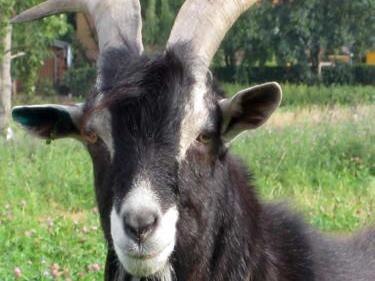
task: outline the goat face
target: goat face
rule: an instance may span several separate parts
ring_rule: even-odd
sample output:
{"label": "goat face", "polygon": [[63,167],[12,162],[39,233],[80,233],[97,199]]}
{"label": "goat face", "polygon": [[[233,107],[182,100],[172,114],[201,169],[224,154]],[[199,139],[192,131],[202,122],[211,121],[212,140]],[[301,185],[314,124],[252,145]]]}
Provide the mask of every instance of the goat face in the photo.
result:
{"label": "goat face", "polygon": [[43,138],[54,139],[69,136],[75,137],[85,143],[93,159],[97,201],[106,238],[126,270],[134,276],[149,276],[167,269],[171,254],[178,245],[179,232],[178,221],[184,216],[197,225],[202,224],[202,209],[192,201],[205,190],[207,195],[217,179],[218,168],[225,164],[225,142],[243,130],[256,128],[266,121],[279,104],[281,97],[280,87],[274,82],[244,90],[230,99],[223,98],[213,85],[208,66],[226,32],[240,15],[253,4],[256,0],[229,1],[225,0],[215,1],[192,0],[186,1],[178,15],[167,44],[167,51],[161,56],[151,59],[143,56],[141,5],[138,0],[67,0],[57,1],[49,0],[16,16],[11,22],[24,22],[67,11],[83,11],[95,21],[100,52],[98,67],[98,78],[94,93],[84,104],[69,106],[53,105],[16,107],[13,111],[13,117],[31,132]]}
{"label": "goat face", "polygon": [[[187,58],[178,57],[172,49],[164,55],[153,59],[143,58],[133,59],[125,54],[121,57],[117,52],[106,55],[102,63],[101,88],[94,91],[84,105],[64,106],[56,105],[16,107],[13,111],[14,119],[39,136],[46,138],[58,138],[68,136],[73,136],[81,140],[87,147],[93,159],[97,197],[104,230],[126,271],[135,276],[150,276],[168,267],[168,261],[175,247],[179,214],[185,212],[187,207],[193,205],[191,195],[198,196],[203,192],[215,192],[210,189],[217,180],[216,168],[225,165],[226,142],[242,130],[259,127],[280,103],[281,93],[279,86],[275,83],[269,83],[244,90],[230,99],[225,99],[215,87],[208,72],[194,73],[186,65]],[[190,216],[191,223],[197,225],[201,224],[200,215]]]}

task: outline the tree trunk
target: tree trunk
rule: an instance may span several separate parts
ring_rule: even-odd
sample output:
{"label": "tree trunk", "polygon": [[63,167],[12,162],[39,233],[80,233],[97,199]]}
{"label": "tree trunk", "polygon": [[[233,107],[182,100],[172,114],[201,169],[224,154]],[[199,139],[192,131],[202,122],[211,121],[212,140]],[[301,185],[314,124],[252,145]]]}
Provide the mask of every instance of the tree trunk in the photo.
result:
{"label": "tree trunk", "polygon": [[321,47],[319,41],[320,40],[315,40],[313,44],[312,43],[311,54],[311,69],[314,74],[319,75],[320,73],[319,69],[320,65]]}
{"label": "tree trunk", "polygon": [[10,114],[11,108],[11,91],[12,87],[11,74],[11,39],[12,29],[10,25],[6,29],[6,34],[4,38],[0,38],[3,42],[4,49],[5,51],[3,56],[0,61],[0,135],[6,135],[9,127]]}

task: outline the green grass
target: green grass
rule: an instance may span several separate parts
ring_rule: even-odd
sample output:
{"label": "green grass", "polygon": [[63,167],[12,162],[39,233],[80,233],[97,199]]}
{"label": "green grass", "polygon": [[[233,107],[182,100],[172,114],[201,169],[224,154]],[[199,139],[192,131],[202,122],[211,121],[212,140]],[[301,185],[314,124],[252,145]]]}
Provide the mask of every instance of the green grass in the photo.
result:
{"label": "green grass", "polygon": [[242,158],[253,171],[262,196],[267,199],[282,198],[292,199],[294,205],[304,213],[309,221],[322,230],[335,231],[342,231],[353,230],[374,220],[375,216],[375,122],[375,108],[371,107],[370,111],[354,120],[345,120],[341,121],[322,119],[318,123],[298,120],[292,125],[274,128],[270,126],[240,137],[235,143],[233,147],[234,152]]}
{"label": "green grass", "polygon": [[[330,87],[322,86],[312,86],[288,84],[282,84],[283,94],[283,99],[282,106],[302,107],[316,105],[322,106],[333,105],[345,105],[366,104],[375,102],[375,86],[334,86]],[[249,87],[249,85],[242,85],[224,84],[223,87],[226,92],[231,95],[245,88]]]}
{"label": "green grass", "polygon": [[88,156],[81,145],[73,141],[65,140],[48,146],[25,135],[12,145],[1,143],[0,153],[2,160],[0,164],[0,251],[4,254],[0,255],[0,280],[14,280],[12,273],[15,267],[20,267],[25,278],[19,280],[51,280],[51,267],[55,262],[61,267],[62,277],[58,280],[66,280],[69,276],[73,280],[101,280],[102,272],[94,272],[89,270],[90,265],[97,263],[102,264],[104,259],[105,249],[96,211],[92,185],[91,164]]}
{"label": "green grass", "polygon": [[[59,264],[61,276],[56,280],[102,280],[105,249],[96,209],[92,181],[91,163],[88,155],[80,144],[72,140],[55,141],[50,146],[17,130],[17,140],[13,143],[0,142],[0,253],[0,280],[14,280],[13,270],[18,267],[22,270],[22,277],[18,280],[53,280],[51,267],[54,263]],[[316,109],[314,115],[321,111],[322,119],[306,119],[310,112],[297,111],[293,113],[293,122],[286,122],[285,116],[290,113],[286,108],[277,114],[268,126],[240,137],[233,146],[233,151],[241,156],[254,173],[260,194],[265,200],[287,198],[305,215],[307,220],[320,229],[337,232],[350,231],[371,223],[375,215],[375,130],[374,126],[375,114],[374,106],[370,106],[363,114],[357,114],[358,108]],[[98,273],[93,267],[98,263],[101,267]],[[338,113],[327,114],[335,109]],[[339,112],[349,112],[349,116]]]}

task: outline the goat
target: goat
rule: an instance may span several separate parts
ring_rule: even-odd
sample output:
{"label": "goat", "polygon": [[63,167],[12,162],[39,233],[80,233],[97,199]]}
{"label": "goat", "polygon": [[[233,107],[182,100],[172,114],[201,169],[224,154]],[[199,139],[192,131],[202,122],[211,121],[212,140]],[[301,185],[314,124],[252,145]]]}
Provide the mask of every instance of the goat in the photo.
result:
{"label": "goat", "polygon": [[216,85],[208,67],[225,34],[241,14],[257,1],[253,0],[187,0],[178,14],[164,53],[151,56],[144,55],[141,32],[141,8],[138,0],[49,0],[17,16],[12,22],[23,22],[66,11],[84,11],[94,19],[98,35],[100,54],[97,66],[97,81],[91,94],[83,104],[71,105],[18,106],[13,109],[13,118],[33,134],[46,139],[73,137],[85,144],[93,162],[96,196],[103,231],[108,247],[105,271],[105,281],[141,280],[216,281],[230,280],[257,281],[313,281],[375,281],[375,230],[369,230],[345,239],[329,237],[312,230],[299,218],[282,205],[259,202],[246,170],[239,160],[229,154],[226,143],[243,131],[261,126],[279,106],[283,94],[278,83],[271,82],[246,89],[227,99]]}

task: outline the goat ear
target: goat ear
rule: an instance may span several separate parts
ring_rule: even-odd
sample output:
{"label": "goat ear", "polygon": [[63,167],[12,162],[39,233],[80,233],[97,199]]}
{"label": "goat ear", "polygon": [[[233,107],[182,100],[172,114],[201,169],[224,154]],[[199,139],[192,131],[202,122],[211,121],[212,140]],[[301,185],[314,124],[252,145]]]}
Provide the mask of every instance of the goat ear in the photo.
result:
{"label": "goat ear", "polygon": [[83,113],[83,104],[69,105],[58,105],[50,104],[48,105],[18,106],[13,108],[12,112],[12,116],[15,121],[19,123],[31,133],[43,139],[54,139],[66,137],[77,137],[81,134],[79,128]]}
{"label": "goat ear", "polygon": [[228,141],[240,133],[245,130],[257,128],[267,121],[267,120],[277,108],[280,104],[282,97],[282,91],[280,85],[275,82],[271,82],[252,87],[239,92],[231,98],[221,100],[220,105],[223,115],[222,136]]}

